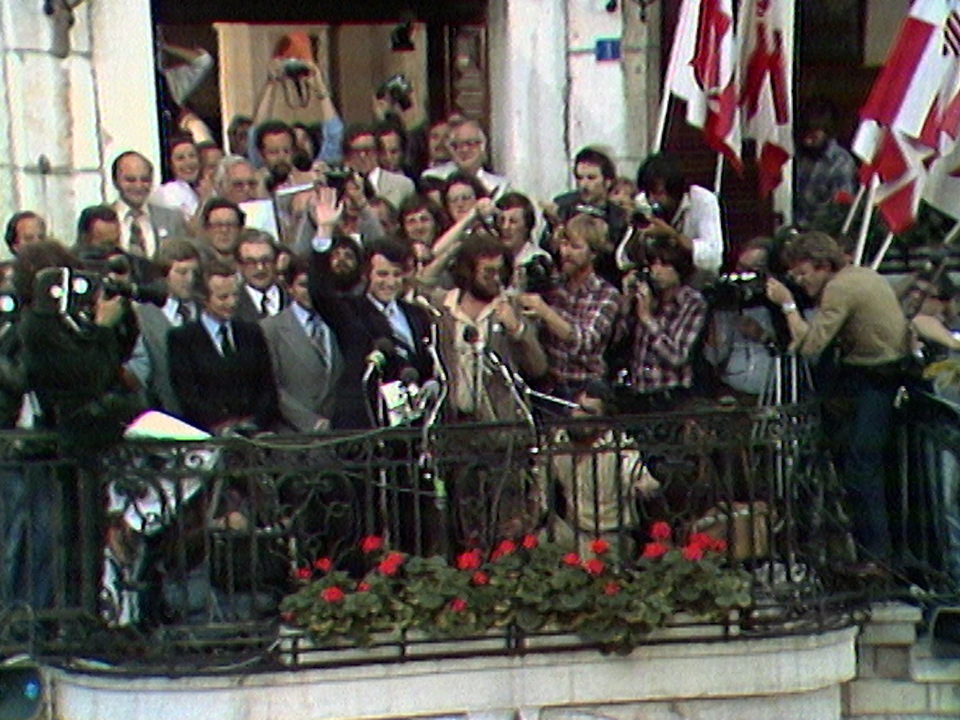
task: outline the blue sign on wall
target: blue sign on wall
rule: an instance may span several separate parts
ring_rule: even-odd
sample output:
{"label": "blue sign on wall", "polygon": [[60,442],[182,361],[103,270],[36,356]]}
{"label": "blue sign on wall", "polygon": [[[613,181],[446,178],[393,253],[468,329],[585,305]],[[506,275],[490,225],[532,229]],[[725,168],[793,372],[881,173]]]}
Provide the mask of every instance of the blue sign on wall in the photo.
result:
{"label": "blue sign on wall", "polygon": [[621,59],[621,42],[619,38],[604,38],[596,40],[595,56],[597,61],[614,61]]}

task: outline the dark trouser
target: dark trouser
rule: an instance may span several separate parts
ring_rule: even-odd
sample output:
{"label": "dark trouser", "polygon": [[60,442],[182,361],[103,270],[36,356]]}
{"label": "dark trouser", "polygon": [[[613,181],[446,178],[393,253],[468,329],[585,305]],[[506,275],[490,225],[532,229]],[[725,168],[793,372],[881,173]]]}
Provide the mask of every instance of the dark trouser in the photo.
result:
{"label": "dark trouser", "polygon": [[843,367],[838,374],[837,391],[848,400],[848,406],[836,429],[827,426],[827,431],[837,430],[846,443],[840,449],[842,477],[846,494],[846,507],[851,519],[854,538],[864,551],[864,559],[891,560],[892,552],[886,493],[887,481],[884,459],[892,434],[894,422],[894,403],[902,377],[895,373],[865,368]]}

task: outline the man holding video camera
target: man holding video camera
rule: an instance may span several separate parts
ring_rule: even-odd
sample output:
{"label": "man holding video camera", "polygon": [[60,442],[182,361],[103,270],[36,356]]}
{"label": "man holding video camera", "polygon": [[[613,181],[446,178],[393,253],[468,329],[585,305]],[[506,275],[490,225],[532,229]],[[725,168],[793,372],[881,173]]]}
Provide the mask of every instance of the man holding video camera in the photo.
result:
{"label": "man holding video camera", "polygon": [[891,560],[892,548],[886,509],[884,454],[894,422],[894,403],[900,387],[910,381],[909,326],[893,289],[887,280],[870,268],[848,265],[838,244],[823,232],[806,232],[795,237],[785,249],[782,257],[791,277],[817,305],[817,313],[808,323],[800,313],[793,294],[784,284],[773,278],[767,280],[767,296],[780,306],[788,324],[793,347],[804,357],[818,358],[836,339],[841,359],[835,383],[824,395],[847,400],[841,417],[834,419],[833,437],[846,437],[842,452],[842,473],[856,541],[867,552],[863,560],[882,564]]}
{"label": "man holding video camera", "polygon": [[125,426],[141,409],[136,381],[123,369],[123,363],[130,355],[138,333],[136,318],[125,295],[96,274],[80,270],[76,259],[55,242],[45,241],[31,246],[18,256],[14,278],[17,293],[24,304],[20,325],[24,363],[29,387],[34,390],[42,408],[45,426],[57,429],[65,452],[89,457],[121,438]]}

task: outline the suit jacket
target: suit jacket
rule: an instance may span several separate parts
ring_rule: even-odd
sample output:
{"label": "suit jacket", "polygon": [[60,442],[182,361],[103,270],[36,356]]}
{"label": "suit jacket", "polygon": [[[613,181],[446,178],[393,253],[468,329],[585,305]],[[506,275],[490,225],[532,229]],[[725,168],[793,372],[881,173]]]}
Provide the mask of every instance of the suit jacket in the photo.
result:
{"label": "suit jacket", "polygon": [[[245,284],[241,284],[236,311],[235,317],[250,322],[259,322],[267,317],[254,302],[247,291]],[[283,288],[278,285],[280,292],[280,301],[281,311],[289,306],[290,299],[288,293]]]}
{"label": "suit jacket", "polygon": [[167,350],[167,334],[174,326],[160,308],[152,304],[136,303],[134,307],[139,323],[143,349],[149,370],[146,379],[146,399],[149,406],[178,416],[182,414],[179,402],[171,384]]}
{"label": "suit jacket", "polygon": [[335,337],[331,331],[330,356],[325,355],[325,349],[309,337],[290,306],[277,315],[263,320],[261,325],[270,354],[278,390],[280,414],[285,427],[298,432],[312,432],[321,419],[331,420],[335,406],[335,390],[343,370],[343,360]]}
{"label": "suit jacket", "polygon": [[279,414],[277,396],[268,350],[262,331],[257,324],[235,319],[231,323],[236,351],[227,357],[221,356],[206,330],[198,320],[170,330],[167,336],[168,360],[172,387],[180,404],[184,419],[208,431],[226,421],[250,417],[260,430],[269,430],[275,425]]}
{"label": "suit jacket", "polygon": [[[146,203],[156,242],[156,246],[151,260],[156,257],[156,253],[165,240],[176,237],[186,239],[192,239],[181,211],[150,203]],[[124,221],[124,214],[128,212],[127,208],[122,202],[118,201],[113,206],[120,218],[122,224]]]}
{"label": "suit jacket", "polygon": [[396,209],[404,199],[415,193],[415,186],[412,180],[405,175],[380,168],[378,172],[372,177],[368,176],[374,188],[376,195],[385,199]]}
{"label": "suit jacket", "polygon": [[344,371],[337,386],[336,407],[332,421],[332,428],[368,428],[372,425],[368,410],[369,404],[374,397],[362,383],[367,357],[374,349],[379,339],[386,338],[396,346],[399,352],[389,359],[383,371],[383,380],[397,380],[405,367],[414,367],[423,381],[433,375],[433,364],[424,341],[430,331],[430,317],[423,309],[402,301],[397,302],[408,321],[414,338],[414,348],[408,348],[394,336],[393,329],[385,315],[364,295],[358,297],[338,295],[333,291],[328,275],[329,266],[322,253],[312,253],[310,267],[310,289],[313,306],[335,334],[343,356]]}

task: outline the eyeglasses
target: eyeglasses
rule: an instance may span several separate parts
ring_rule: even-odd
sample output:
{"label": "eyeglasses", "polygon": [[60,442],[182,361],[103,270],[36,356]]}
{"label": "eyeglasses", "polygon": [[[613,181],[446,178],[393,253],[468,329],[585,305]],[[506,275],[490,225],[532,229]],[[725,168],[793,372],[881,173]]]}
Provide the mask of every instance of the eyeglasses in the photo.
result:
{"label": "eyeglasses", "polygon": [[450,195],[447,199],[448,203],[475,202],[477,199],[473,193],[469,195]]}
{"label": "eyeglasses", "polygon": [[479,139],[466,139],[453,141],[449,142],[451,148],[456,149],[478,147],[483,144],[483,141]]}
{"label": "eyeglasses", "polygon": [[229,184],[233,187],[255,187],[258,185],[258,181],[255,179],[239,179],[235,180],[231,180]]}
{"label": "eyeglasses", "polygon": [[258,258],[241,258],[240,261],[242,265],[253,267],[267,267],[274,263],[275,259],[272,257],[260,257]]}

